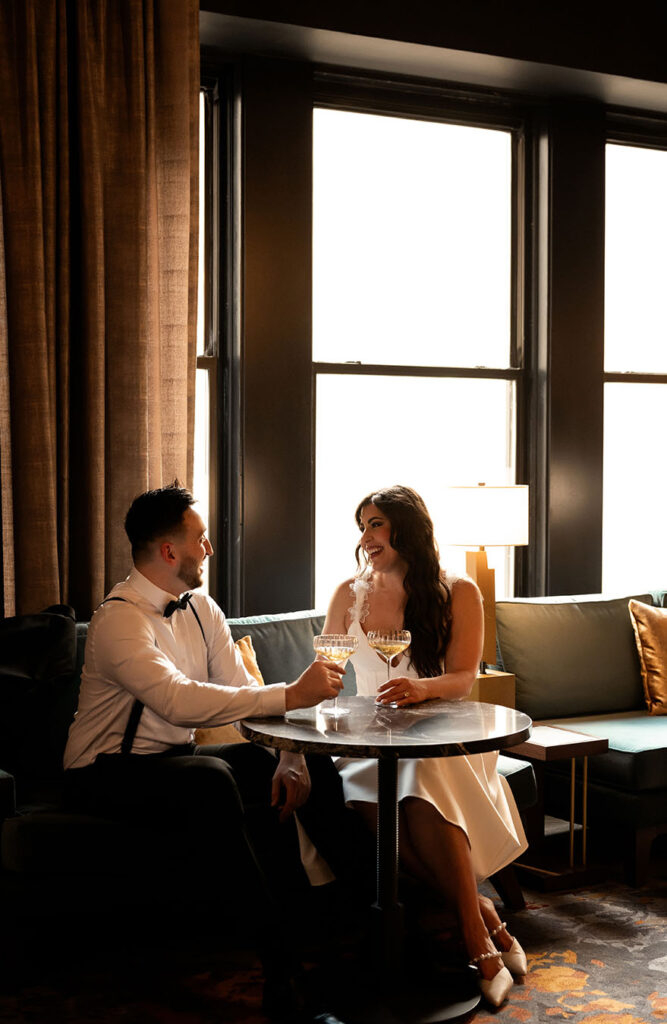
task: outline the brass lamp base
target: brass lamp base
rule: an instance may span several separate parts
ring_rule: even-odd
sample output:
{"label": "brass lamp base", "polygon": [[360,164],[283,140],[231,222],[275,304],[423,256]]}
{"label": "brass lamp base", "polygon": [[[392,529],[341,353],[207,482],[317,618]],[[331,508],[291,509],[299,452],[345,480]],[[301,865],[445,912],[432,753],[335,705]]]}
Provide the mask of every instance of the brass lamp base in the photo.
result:
{"label": "brass lamp base", "polygon": [[466,572],[477,584],[482,595],[484,615],[484,643],[482,657],[483,662],[492,665],[496,663],[496,627],[495,604],[495,570],[488,567],[486,550],[482,546],[479,550],[471,551],[466,551]]}

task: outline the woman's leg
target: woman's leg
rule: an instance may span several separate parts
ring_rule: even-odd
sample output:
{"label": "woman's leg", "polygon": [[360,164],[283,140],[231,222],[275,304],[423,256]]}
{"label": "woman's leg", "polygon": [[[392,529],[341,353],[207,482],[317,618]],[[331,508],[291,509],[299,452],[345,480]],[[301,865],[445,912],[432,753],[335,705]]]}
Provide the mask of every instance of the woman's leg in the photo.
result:
{"label": "woman's leg", "polygon": [[[408,797],[400,801],[399,853],[404,870],[437,892],[454,908],[460,923],[466,948],[471,958],[485,952],[493,952],[496,948],[488,933],[500,923],[492,903],[478,893],[467,837],[463,831],[450,823],[428,802],[417,798]],[[371,831],[376,829],[377,805],[365,802],[354,802],[353,807],[363,818]],[[499,957],[481,961],[479,968],[484,978],[491,978],[501,969],[502,963]],[[502,942],[501,949],[510,948],[512,940],[508,935],[509,943]],[[491,929],[487,928],[486,920],[492,925]]]}
{"label": "woman's leg", "polygon": [[[463,830],[444,819],[434,806],[420,798],[408,797],[401,801],[402,836],[400,841],[401,855],[405,866],[444,897],[456,911],[467,952],[471,958],[497,951],[487,928],[473,868],[468,839]],[[484,978],[491,979],[504,966],[499,956],[480,961],[479,970]],[[488,907],[484,906],[484,913],[492,920]]]}
{"label": "woman's leg", "polygon": [[514,939],[505,927],[500,927],[502,923],[496,909],[495,905],[491,899],[479,893],[480,914],[481,913],[489,933],[494,932],[493,940],[498,949],[505,952],[510,950]]}

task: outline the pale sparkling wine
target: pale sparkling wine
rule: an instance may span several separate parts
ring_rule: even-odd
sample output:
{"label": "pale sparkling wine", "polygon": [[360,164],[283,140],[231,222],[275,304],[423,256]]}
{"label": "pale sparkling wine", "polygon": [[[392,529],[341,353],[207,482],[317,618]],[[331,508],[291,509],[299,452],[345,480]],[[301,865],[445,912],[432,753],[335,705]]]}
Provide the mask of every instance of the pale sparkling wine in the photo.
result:
{"label": "pale sparkling wine", "polygon": [[373,639],[369,641],[369,646],[374,649],[379,651],[388,659],[392,658],[403,651],[409,646],[409,642],[390,641],[379,639]]}
{"label": "pale sparkling wine", "polygon": [[355,648],[351,646],[343,647],[337,647],[326,645],[315,645],[315,651],[330,660],[336,662],[343,661],[349,658],[354,653]]}

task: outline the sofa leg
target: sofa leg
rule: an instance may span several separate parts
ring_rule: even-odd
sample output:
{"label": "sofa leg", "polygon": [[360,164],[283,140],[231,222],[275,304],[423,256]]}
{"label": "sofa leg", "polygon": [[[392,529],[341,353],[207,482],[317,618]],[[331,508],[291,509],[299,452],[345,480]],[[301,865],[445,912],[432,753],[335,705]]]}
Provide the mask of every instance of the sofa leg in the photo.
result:
{"label": "sofa leg", "polygon": [[630,850],[625,864],[626,883],[634,887],[639,887],[647,883],[648,877],[652,843],[657,836],[662,830],[654,826],[637,829],[632,836]]}
{"label": "sofa leg", "polygon": [[493,885],[501,899],[506,909],[510,911],[518,911],[524,909],[526,905],[524,897],[513,866],[511,863],[490,877],[489,882]]}

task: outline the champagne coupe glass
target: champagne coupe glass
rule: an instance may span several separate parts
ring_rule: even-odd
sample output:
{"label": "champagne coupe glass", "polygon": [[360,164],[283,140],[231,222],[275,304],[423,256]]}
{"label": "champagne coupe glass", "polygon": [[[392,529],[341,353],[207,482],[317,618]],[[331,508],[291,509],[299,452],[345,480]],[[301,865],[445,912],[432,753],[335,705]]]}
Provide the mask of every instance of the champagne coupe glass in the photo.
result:
{"label": "champagne coupe glass", "polygon": [[[387,665],[387,682],[391,679],[391,662],[393,657],[402,652],[410,645],[411,639],[410,630],[393,630],[381,629],[369,631],[367,635],[369,646],[377,652]],[[394,701],[385,706],[396,708],[398,706]]]}
{"label": "champagne coupe glass", "polygon": [[[313,642],[314,649],[317,654],[333,662],[344,662],[356,651],[358,644],[358,638],[348,634],[322,634],[314,637]],[[349,708],[338,708],[337,697],[333,699],[333,707],[321,706],[322,713],[337,718],[349,714]]]}

